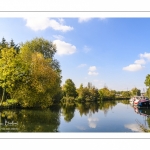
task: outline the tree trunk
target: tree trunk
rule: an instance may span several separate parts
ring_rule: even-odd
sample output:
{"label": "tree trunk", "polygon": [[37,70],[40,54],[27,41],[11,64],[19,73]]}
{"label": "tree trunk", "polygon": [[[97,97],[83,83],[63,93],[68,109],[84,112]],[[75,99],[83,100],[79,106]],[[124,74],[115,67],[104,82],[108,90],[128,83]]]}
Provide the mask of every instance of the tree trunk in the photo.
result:
{"label": "tree trunk", "polygon": [[4,86],[2,97],[1,104],[2,106],[2,103],[5,99],[6,92],[6,88]]}

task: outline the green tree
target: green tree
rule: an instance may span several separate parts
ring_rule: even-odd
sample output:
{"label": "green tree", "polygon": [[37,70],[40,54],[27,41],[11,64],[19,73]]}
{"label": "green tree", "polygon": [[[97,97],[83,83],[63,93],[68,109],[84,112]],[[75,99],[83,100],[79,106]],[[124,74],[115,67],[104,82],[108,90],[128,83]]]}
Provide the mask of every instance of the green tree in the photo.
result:
{"label": "green tree", "polygon": [[[0,92],[0,97],[2,94],[2,99],[1,104],[4,99],[5,101],[6,95],[9,95],[7,91],[8,89],[9,91],[10,86],[7,85],[9,81],[9,79],[7,79],[7,82],[4,78],[7,76],[7,77],[11,75],[11,73],[9,73],[9,75],[5,75],[6,71],[7,72],[7,74],[9,69],[7,68],[9,64],[10,66],[11,63],[12,68],[11,66],[11,71],[9,72],[12,72],[13,64],[15,67],[16,63],[16,58],[15,59],[16,51],[18,54],[19,50],[19,46],[15,44],[13,40],[12,39],[10,43],[6,41],[7,40],[3,37],[1,42],[0,43],[0,59],[4,59],[2,60],[0,60],[1,66],[0,70],[2,71],[0,77],[1,75],[0,80],[0,88],[2,92]],[[14,85],[12,82],[13,79],[13,82],[15,81],[13,77],[11,78],[13,78],[10,83],[10,85],[11,83],[13,87]],[[7,60],[10,63],[8,64],[6,61],[6,60],[7,59]],[[11,56],[10,56],[11,58],[8,56],[5,55],[13,55]],[[15,72],[12,74],[16,74],[16,69]],[[16,50],[12,52],[12,49]],[[5,52],[8,51],[10,52]],[[8,58],[6,58],[6,57],[8,57]],[[15,60],[13,60],[14,58]],[[14,54],[11,54],[12,53]]]}
{"label": "green tree", "polygon": [[135,87],[135,88],[132,89],[131,92],[133,96],[140,96],[141,95],[141,91]]}
{"label": "green tree", "polygon": [[24,107],[40,107],[44,108],[49,106],[53,104],[54,100],[54,97],[57,95],[60,90],[60,86],[61,80],[60,76],[57,71],[53,70],[53,69],[49,64],[51,60],[52,59],[45,59],[41,53],[35,52],[28,56],[27,54],[29,54],[28,51],[24,52],[23,51],[23,49],[21,49],[23,53],[22,53],[19,55],[23,55],[22,58],[22,62],[27,65],[28,74],[27,79],[24,83],[20,84],[13,94],[13,97],[19,99],[20,104]]}
{"label": "green tree", "polygon": [[14,88],[16,83],[20,81],[22,78],[23,73],[24,75],[24,68],[21,67],[21,62],[18,55],[16,55],[16,50],[13,48],[3,48],[1,51],[0,68],[0,85],[3,89],[2,99],[1,104],[4,99],[5,101],[6,90],[9,93],[11,93]]}
{"label": "green tree", "polygon": [[146,86],[150,88],[150,75],[149,73],[146,77],[145,82],[144,82]]}
{"label": "green tree", "polygon": [[106,87],[103,88],[98,91],[100,96],[100,99],[115,99],[115,94],[117,93],[113,90],[110,90]]}
{"label": "green tree", "polygon": [[87,87],[83,87],[83,84],[79,85],[81,86],[77,89],[78,96],[78,100],[81,101],[95,101],[99,100],[99,96],[98,89],[91,85],[93,84],[89,82],[88,83]]}
{"label": "green tree", "polygon": [[146,92],[146,95],[149,99],[150,97],[150,88],[148,88]]}
{"label": "green tree", "polygon": [[[45,49],[47,43],[44,43],[46,40],[42,39],[43,43],[40,43],[37,39],[27,43],[21,45],[19,53],[16,51],[13,40],[11,40],[10,45],[6,43],[5,39],[4,38],[0,45],[2,49],[1,48],[0,54],[1,52],[0,67],[0,85],[3,89],[2,97],[2,101],[5,100],[6,91],[10,94],[11,98],[17,99],[22,106],[25,107],[47,107],[51,105],[55,100],[55,98],[58,98],[57,94],[61,91],[61,86],[60,88],[61,80],[61,71],[57,63],[54,62],[58,62],[57,61],[53,59],[54,54],[55,50],[52,53],[51,58],[49,57],[45,57],[47,53],[42,53]],[[52,45],[50,41],[48,46]],[[36,49],[33,51],[34,48],[38,48],[36,51]],[[51,48],[50,50],[49,48],[49,54],[50,52]],[[55,64],[55,66],[53,65],[51,64]],[[40,46],[41,50],[39,48]]]}
{"label": "green tree", "polygon": [[84,88],[82,83],[79,88],[76,90],[78,95],[78,99],[81,100],[84,98],[83,91]]}
{"label": "green tree", "polygon": [[149,73],[146,77],[144,84],[148,87],[146,93],[146,97],[147,95],[150,99],[150,75]]}
{"label": "green tree", "polygon": [[131,95],[129,91],[122,91],[122,97],[125,98],[130,98]]}
{"label": "green tree", "polygon": [[0,53],[2,49],[5,48],[14,48],[18,54],[20,50],[20,46],[17,44],[15,44],[15,43],[12,38],[10,42],[7,42],[5,38],[3,37],[1,42],[0,43]]}
{"label": "green tree", "polygon": [[63,88],[64,96],[69,97],[74,97],[74,99],[77,95],[76,88],[74,82],[70,79],[68,79],[65,81],[65,85],[64,83]]}
{"label": "green tree", "polygon": [[42,54],[45,59],[48,59],[46,58],[53,60],[51,61],[50,62],[51,67],[55,70],[60,74],[61,72],[59,63],[55,58],[54,60],[54,56],[57,50],[56,49],[56,45],[52,43],[53,42],[47,40],[43,38],[34,38],[33,40],[29,41],[26,42],[21,44],[21,48],[22,47],[25,49],[30,49],[31,52],[37,52]]}
{"label": "green tree", "polygon": [[3,37],[1,42],[0,43],[0,50],[2,50],[4,48],[8,47],[8,41],[7,43],[4,37]]}

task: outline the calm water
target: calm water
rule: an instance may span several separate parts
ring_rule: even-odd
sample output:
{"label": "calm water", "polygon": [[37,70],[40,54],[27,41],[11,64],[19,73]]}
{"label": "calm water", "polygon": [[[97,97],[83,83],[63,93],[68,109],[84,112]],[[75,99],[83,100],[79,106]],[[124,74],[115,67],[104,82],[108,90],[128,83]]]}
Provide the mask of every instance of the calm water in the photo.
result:
{"label": "calm water", "polygon": [[117,101],[108,101],[100,103],[87,103],[81,104],[83,103],[71,104],[65,104],[61,106],[56,106],[49,109],[43,110],[30,110],[20,109],[0,110],[0,132],[142,132],[140,128],[139,124],[143,124],[148,130],[150,126],[150,117],[147,115],[150,115],[150,109],[137,109],[130,105],[128,100],[119,100]]}

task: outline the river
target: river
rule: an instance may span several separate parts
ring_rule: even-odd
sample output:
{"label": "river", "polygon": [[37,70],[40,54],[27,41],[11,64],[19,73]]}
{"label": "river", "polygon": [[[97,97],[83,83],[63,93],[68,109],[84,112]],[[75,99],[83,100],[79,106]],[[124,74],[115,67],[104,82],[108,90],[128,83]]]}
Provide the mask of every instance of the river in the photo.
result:
{"label": "river", "polygon": [[0,111],[0,132],[111,132],[143,132],[140,127],[140,124],[144,125],[148,130],[150,126],[150,109],[148,108],[141,109],[135,108],[130,104],[128,100],[116,100],[114,101],[108,101],[96,103],[92,102],[84,103],[78,103],[74,104],[70,103],[54,106],[50,108],[42,110],[43,109],[6,109]]}

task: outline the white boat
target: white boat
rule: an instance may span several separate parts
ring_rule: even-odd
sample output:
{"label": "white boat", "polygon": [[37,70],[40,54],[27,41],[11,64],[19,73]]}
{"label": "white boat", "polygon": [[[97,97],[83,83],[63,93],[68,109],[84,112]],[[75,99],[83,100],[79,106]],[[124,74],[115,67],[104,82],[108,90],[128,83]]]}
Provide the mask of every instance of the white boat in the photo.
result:
{"label": "white boat", "polygon": [[129,103],[133,103],[137,98],[137,96],[133,96],[135,97],[131,97],[129,101],[131,102]]}

